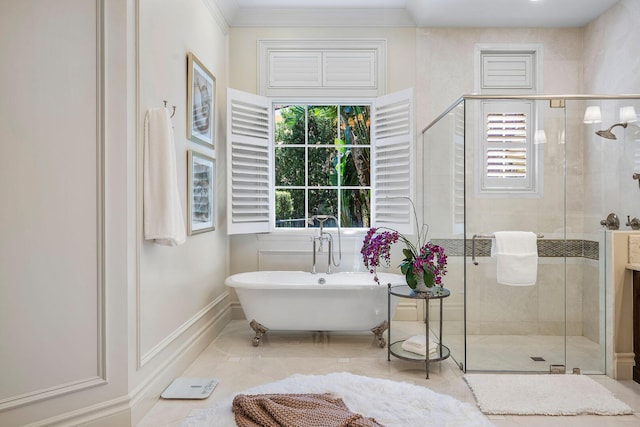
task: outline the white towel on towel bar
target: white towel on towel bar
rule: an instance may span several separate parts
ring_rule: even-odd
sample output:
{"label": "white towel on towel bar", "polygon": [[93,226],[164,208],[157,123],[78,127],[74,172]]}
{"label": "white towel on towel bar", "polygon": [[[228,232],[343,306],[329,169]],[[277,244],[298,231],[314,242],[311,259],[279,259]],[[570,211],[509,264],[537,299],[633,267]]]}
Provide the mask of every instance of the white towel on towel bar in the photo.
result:
{"label": "white towel on towel bar", "polygon": [[531,232],[515,231],[502,231],[494,233],[494,241],[492,247],[492,256],[496,256],[497,260],[497,282],[505,285],[518,286],[526,286],[535,285],[537,278],[538,252],[537,251],[537,235]]}
{"label": "white towel on towel bar", "polygon": [[167,108],[151,108],[145,116],[144,151],[143,202],[144,234],[146,240],[152,240],[156,243],[169,246],[176,246],[182,244],[186,239],[186,235],[184,221],[178,188],[176,165],[176,154],[172,124]]}

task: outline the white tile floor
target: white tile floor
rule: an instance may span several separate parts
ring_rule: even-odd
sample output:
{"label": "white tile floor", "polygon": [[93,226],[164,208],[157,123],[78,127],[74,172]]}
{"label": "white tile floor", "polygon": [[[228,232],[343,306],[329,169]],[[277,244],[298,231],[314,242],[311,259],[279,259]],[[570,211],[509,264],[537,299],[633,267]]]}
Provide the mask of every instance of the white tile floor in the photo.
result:
{"label": "white tile floor", "polygon": [[[136,427],[163,427],[178,426],[192,409],[206,407],[217,401],[254,386],[283,379],[295,373],[308,374],[325,374],[333,372],[344,372],[413,383],[427,387],[436,392],[449,395],[463,401],[475,404],[475,399],[462,378],[463,374],[452,359],[432,364],[429,380],[425,379],[424,364],[393,359],[387,362],[387,349],[378,347],[372,333],[343,334],[337,333],[292,333],[268,332],[259,347],[252,347],[251,341],[254,334],[246,321],[232,321],[182,375],[196,377],[214,377],[219,379],[219,384],[207,400],[159,400]],[[640,426],[640,385],[631,381],[616,381],[603,375],[591,376],[613,392],[615,396],[632,407],[636,414],[624,416],[577,416],[559,417],[537,416],[490,416],[491,421],[498,427],[531,426],[560,427],[568,426],[595,427],[623,427]],[[394,322],[392,341],[397,334],[406,336],[424,331],[424,325],[417,322]]]}
{"label": "white tile floor", "polygon": [[[578,336],[568,336],[565,344],[564,337],[558,336],[528,335],[524,336],[516,335],[471,335],[466,338],[468,351],[466,361],[467,370],[471,371],[478,370],[497,371],[548,372],[551,364],[565,365],[565,351],[567,357],[566,368],[569,373],[574,368],[579,368],[583,374],[604,374],[606,370],[603,361],[602,350],[598,344],[584,337]],[[459,361],[463,361],[464,349],[464,337],[460,335],[448,335],[444,333],[445,344],[451,348],[452,353]],[[542,357],[544,361],[535,361],[531,357]]]}

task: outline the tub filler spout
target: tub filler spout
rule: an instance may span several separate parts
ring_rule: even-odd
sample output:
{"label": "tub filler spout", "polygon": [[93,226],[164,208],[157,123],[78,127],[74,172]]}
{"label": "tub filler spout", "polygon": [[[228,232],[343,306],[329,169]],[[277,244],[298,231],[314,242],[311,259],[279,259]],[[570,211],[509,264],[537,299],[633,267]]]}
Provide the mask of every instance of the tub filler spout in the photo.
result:
{"label": "tub filler spout", "polygon": [[312,264],[311,273],[316,274],[317,252],[323,252],[324,243],[327,243],[327,267],[326,274],[332,274],[331,269],[332,263],[335,267],[339,267],[341,262],[341,242],[340,229],[338,225],[339,257],[337,263],[333,253],[333,236],[328,232],[324,231],[324,224],[327,220],[332,219],[337,223],[337,219],[333,216],[329,215],[315,215],[307,220],[310,224],[314,224],[317,220],[319,224],[319,235],[312,237]]}

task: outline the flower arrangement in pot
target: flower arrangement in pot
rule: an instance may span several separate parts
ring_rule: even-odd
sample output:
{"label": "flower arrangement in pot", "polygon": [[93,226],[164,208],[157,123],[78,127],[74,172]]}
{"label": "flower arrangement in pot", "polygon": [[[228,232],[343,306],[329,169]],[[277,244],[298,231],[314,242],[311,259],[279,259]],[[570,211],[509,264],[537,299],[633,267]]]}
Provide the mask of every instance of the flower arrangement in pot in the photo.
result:
{"label": "flower arrangement in pot", "polygon": [[399,266],[402,273],[405,277],[408,286],[412,289],[425,292],[435,285],[442,286],[442,278],[446,274],[447,258],[443,247],[426,241],[426,227],[422,227],[418,233],[416,245],[405,236],[397,231],[386,227],[378,227],[370,228],[364,237],[361,253],[364,264],[374,276],[374,281],[380,283],[375,270],[381,265],[389,267],[391,246],[398,241],[404,242],[405,246],[402,250],[404,257]]}

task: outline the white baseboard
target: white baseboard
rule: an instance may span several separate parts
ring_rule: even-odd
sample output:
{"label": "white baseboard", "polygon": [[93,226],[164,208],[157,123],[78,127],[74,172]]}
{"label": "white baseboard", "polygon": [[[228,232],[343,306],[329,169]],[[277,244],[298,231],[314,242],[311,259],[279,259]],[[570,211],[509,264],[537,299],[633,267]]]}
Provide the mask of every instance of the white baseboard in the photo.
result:
{"label": "white baseboard", "polygon": [[62,414],[33,423],[25,425],[24,427],[67,427],[71,425],[76,426],[80,425],[89,427],[111,427],[117,425],[127,425],[122,423],[122,420],[130,420],[130,409],[128,396],[124,396],[115,399]]}
{"label": "white baseboard", "polygon": [[234,320],[246,320],[246,317],[239,301],[232,301],[231,304],[231,318]]}
{"label": "white baseboard", "polygon": [[613,378],[617,380],[633,380],[633,368],[635,365],[634,357],[634,353],[614,353],[614,358],[613,363],[614,369]]}
{"label": "white baseboard", "polygon": [[204,325],[197,330],[170,356],[152,373],[147,375],[147,379],[130,392],[132,425],[136,425],[159,399],[160,394],[173,379],[181,374],[213,340],[220,334],[222,330],[231,320],[231,308],[227,298],[225,298],[226,305],[214,307],[219,309]]}
{"label": "white baseboard", "polygon": [[211,316],[201,327],[194,331],[174,353],[166,358],[162,364],[153,372],[147,375],[147,379],[130,392],[128,396],[124,396],[45,419],[25,426],[26,427],[67,427],[71,425],[87,427],[121,427],[137,425],[152,406],[158,401],[160,393],[175,377],[180,375],[189,365],[200,354],[231,320],[231,309],[226,297],[212,312]]}

